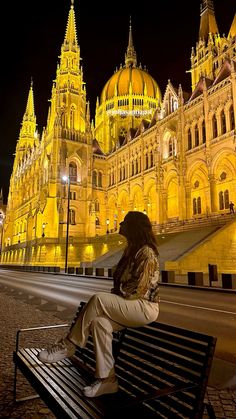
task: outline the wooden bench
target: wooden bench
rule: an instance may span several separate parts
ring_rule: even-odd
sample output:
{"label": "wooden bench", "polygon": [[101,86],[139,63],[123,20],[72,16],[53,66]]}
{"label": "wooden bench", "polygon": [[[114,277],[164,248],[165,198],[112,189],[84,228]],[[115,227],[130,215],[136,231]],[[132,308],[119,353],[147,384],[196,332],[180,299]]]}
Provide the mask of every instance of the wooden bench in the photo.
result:
{"label": "wooden bench", "polygon": [[[205,405],[204,398],[216,342],[216,338],[204,334],[158,322],[153,322],[147,326],[138,328],[128,328],[114,335],[114,352],[116,360],[116,372],[119,382],[119,392],[114,394],[101,396],[97,398],[86,398],[82,391],[83,387],[94,381],[95,362],[91,337],[85,349],[78,349],[73,357],[54,364],[42,364],[36,356],[41,349],[37,348],[19,348],[19,338],[22,333],[42,329],[46,329],[51,327],[22,329],[17,332],[16,347],[13,358],[15,363],[14,395],[16,402],[17,380],[18,367],[40,397],[58,418],[128,418],[132,417],[173,419],[177,418],[196,419],[202,418],[204,409],[206,406],[209,418],[215,418],[214,411],[211,405]],[[27,396],[23,400],[31,398],[36,396]],[[60,325],[64,327],[69,325]]]}

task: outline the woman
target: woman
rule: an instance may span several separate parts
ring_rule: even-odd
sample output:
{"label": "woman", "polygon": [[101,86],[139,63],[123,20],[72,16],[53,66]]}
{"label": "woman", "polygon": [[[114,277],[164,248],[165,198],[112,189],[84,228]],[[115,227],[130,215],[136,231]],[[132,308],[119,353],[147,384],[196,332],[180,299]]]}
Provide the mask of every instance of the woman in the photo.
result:
{"label": "woman", "polygon": [[85,347],[90,332],[93,337],[96,360],[96,375],[98,379],[90,386],[84,387],[84,394],[88,397],[94,397],[109,393],[114,393],[118,391],[118,382],[115,375],[114,362],[112,351],[112,344],[113,332],[121,330],[126,327],[137,327],[145,325],[157,319],[159,312],[159,291],[158,287],[159,273],[159,260],[156,240],[152,230],[152,226],[148,217],[144,213],[136,211],[130,211],[121,223],[119,233],[127,238],[127,246],[114,272],[114,287],[110,293],[102,292],[93,295],[80,313],[74,325],[66,337],[50,348],[39,353],[39,358],[42,362],[51,363],[59,361],[74,354],[76,346]]}

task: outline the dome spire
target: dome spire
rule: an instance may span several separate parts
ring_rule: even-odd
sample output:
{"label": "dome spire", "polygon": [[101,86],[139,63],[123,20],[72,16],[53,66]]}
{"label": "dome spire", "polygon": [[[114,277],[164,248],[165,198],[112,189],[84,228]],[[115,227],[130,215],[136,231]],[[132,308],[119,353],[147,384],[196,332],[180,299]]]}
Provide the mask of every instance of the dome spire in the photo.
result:
{"label": "dome spire", "polygon": [[125,65],[127,68],[130,67],[136,67],[137,63],[137,58],[133,43],[132,28],[131,18],[130,16],[129,34],[129,39],[128,44],[127,51],[125,55]]}

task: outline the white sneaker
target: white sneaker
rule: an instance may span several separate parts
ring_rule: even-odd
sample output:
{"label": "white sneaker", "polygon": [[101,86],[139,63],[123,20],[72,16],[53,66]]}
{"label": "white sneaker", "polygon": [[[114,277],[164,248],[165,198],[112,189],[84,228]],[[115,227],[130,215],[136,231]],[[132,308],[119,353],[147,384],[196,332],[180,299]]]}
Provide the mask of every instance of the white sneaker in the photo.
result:
{"label": "white sneaker", "polygon": [[115,393],[119,391],[118,381],[115,376],[110,378],[96,380],[94,383],[89,386],[84,387],[83,391],[85,396],[88,397],[97,397],[104,394]]}
{"label": "white sneaker", "polygon": [[74,345],[66,340],[62,339],[56,343],[49,348],[41,351],[38,355],[38,359],[42,362],[47,363],[54,363],[60,361],[65,358],[72,356],[75,352],[75,345]]}

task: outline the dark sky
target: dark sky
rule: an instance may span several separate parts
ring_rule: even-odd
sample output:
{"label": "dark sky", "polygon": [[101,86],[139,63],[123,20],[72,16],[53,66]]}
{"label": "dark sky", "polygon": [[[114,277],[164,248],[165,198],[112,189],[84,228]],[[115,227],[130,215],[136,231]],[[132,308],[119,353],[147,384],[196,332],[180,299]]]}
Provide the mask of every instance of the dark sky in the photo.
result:
{"label": "dark sky", "polygon": [[[87,87],[87,98],[91,104],[91,113],[94,117],[94,106],[96,98],[100,94],[105,83],[112,75],[116,67],[123,63],[128,40],[129,16],[132,17],[134,43],[139,62],[146,66],[149,72],[158,83],[162,92],[164,91],[169,78],[176,87],[181,83],[184,89],[190,91],[190,74],[185,72],[190,69],[190,60],[191,48],[197,44],[200,16],[200,0],[152,0],[146,1],[120,0],[116,2],[75,0],[75,6],[78,40],[80,47],[85,80]],[[21,2],[9,2],[1,7],[2,20],[6,20],[7,29],[0,28],[1,50],[0,117],[1,136],[0,163],[0,186],[7,198],[9,180],[12,168],[15,149],[26,104],[31,78],[33,78],[34,88],[35,110],[39,133],[46,124],[49,101],[51,95],[52,81],[55,77],[58,58],[64,38],[70,4],[70,0],[43,0],[33,1],[25,0]],[[215,12],[220,33],[228,34],[236,9],[234,0],[214,0]]]}

